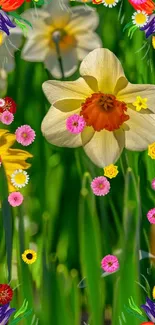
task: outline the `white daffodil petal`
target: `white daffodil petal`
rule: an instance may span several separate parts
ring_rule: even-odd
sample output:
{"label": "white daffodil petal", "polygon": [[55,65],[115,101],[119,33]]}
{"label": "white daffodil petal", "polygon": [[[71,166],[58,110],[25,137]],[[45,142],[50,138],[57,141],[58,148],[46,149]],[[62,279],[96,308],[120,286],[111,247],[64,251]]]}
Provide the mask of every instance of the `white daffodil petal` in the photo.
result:
{"label": "white daffodil petal", "polygon": [[123,149],[124,145],[124,131],[120,130],[119,134],[115,135],[115,133],[105,130],[103,130],[99,132],[95,132],[94,136],[92,138],[84,147],[84,149],[86,153],[93,162],[97,166],[102,168],[106,166],[116,162],[118,159]]}
{"label": "white daffodil petal", "polygon": [[89,88],[89,87],[86,82],[83,78],[80,78],[75,81],[67,81],[65,82],[61,81],[57,81],[51,80],[53,81],[48,81],[44,82],[43,86],[43,90],[49,102],[52,104],[59,100],[66,99],[78,99],[84,100],[94,92]]}
{"label": "white daffodil petal", "polygon": [[80,69],[80,74],[83,76],[89,75],[94,77],[98,80],[98,84],[99,90],[105,93],[113,93],[118,79],[123,76],[124,76],[124,72],[120,62],[117,58],[110,50],[101,48],[103,49],[96,49],[88,54],[84,59],[81,64]]}
{"label": "white daffodil petal", "polygon": [[5,35],[4,34],[4,39],[2,43],[2,45],[0,45],[0,56],[1,68],[5,69],[8,73],[9,72],[13,71],[15,65],[15,61],[14,54],[20,47],[22,43],[22,35],[21,31],[17,26],[16,28],[11,30],[9,36]]}
{"label": "white daffodil petal", "polygon": [[134,84],[128,83],[127,87],[122,90],[118,92],[117,96],[118,100],[123,101],[126,103],[132,104],[133,103],[136,101],[137,96],[139,96],[143,98],[147,98],[148,99],[147,103],[148,107],[151,111],[155,113],[155,85],[146,84],[142,85],[138,84]]}
{"label": "white daffodil petal", "polygon": [[[66,119],[73,114],[69,113],[63,113],[52,106],[43,120],[41,127],[42,132],[47,141],[52,144],[61,147],[78,147],[82,145],[81,136],[81,134],[73,134],[69,132],[66,128]],[[77,111],[74,111],[74,114],[79,114],[79,110],[75,110]]]}
{"label": "white daffodil petal", "polygon": [[98,26],[99,22],[99,17],[95,9],[92,10],[92,8],[87,10],[83,7],[85,6],[79,6],[77,7],[73,7],[72,10],[72,19],[66,27],[65,29],[71,34],[75,34],[82,33],[85,31],[91,31],[95,30]]}
{"label": "white daffodil petal", "polygon": [[50,18],[47,18],[46,21],[49,24],[54,24],[52,25],[56,28],[62,28],[70,21],[71,17],[71,10],[68,5],[68,0],[55,0],[57,1],[53,1],[47,5],[43,6],[43,10],[44,10],[50,14]]}
{"label": "white daffodil petal", "polygon": [[31,40],[30,39],[26,42],[22,52],[22,56],[21,57],[25,60],[27,60],[31,62],[40,62],[44,61],[46,57],[50,51],[48,44],[49,43],[48,39],[41,37],[43,38],[39,37],[37,40],[37,37]]}
{"label": "white daffodil petal", "polygon": [[147,149],[148,145],[154,142],[155,142],[155,118],[154,114],[141,114],[140,112],[136,112],[128,107],[128,114],[131,118],[125,123],[131,128],[127,131],[125,131],[125,147],[129,150],[137,151],[141,151]]}
{"label": "white daffodil petal", "polygon": [[84,57],[91,51],[95,48],[99,48],[102,47],[102,42],[100,38],[97,34],[92,32],[92,33],[89,32],[85,34],[78,34],[76,35],[77,47],[77,55],[79,60],[83,60]]}
{"label": "white daffodil petal", "polygon": [[[62,53],[61,57],[62,61],[63,70],[65,77],[68,77],[72,75],[76,71],[78,67],[78,63],[76,49],[74,48],[68,48],[68,51]],[[60,79],[62,76],[61,69],[60,71],[60,67],[57,56],[56,54],[51,57],[51,55],[50,54],[47,58],[46,56],[45,65],[48,70],[49,70],[53,77],[58,78]]]}
{"label": "white daffodil petal", "polygon": [[82,144],[84,146],[91,140],[94,135],[95,132],[93,128],[91,127],[85,127],[82,133],[81,132]]}

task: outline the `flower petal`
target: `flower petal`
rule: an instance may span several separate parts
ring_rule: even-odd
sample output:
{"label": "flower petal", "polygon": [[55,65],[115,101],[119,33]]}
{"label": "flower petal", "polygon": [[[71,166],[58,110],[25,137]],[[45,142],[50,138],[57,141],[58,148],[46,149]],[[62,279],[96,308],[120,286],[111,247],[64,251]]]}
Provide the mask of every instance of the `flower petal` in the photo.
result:
{"label": "flower petal", "polygon": [[[52,106],[49,110],[42,123],[41,128],[43,134],[47,140],[49,142],[54,145],[56,145],[60,147],[78,147],[82,145],[81,136],[80,134],[73,134],[69,132],[66,128],[66,119],[71,115],[70,111],[69,113],[63,113],[57,109],[53,107]],[[79,109],[75,111],[74,110],[74,114],[78,114],[79,113]]]}
{"label": "flower petal", "polygon": [[148,145],[154,142],[155,140],[155,131],[154,133],[155,127],[155,115],[153,114],[141,114],[140,112],[136,112],[128,107],[128,114],[131,118],[125,123],[131,128],[127,131],[125,131],[125,147],[129,150],[137,151],[141,151],[147,149]]}
{"label": "flower petal", "polygon": [[84,149],[86,153],[93,162],[97,166],[102,168],[106,166],[116,162],[118,159],[123,149],[124,145],[124,132],[125,131],[121,130],[115,132],[111,132],[106,130],[103,130],[99,132],[95,132],[94,136],[92,138],[84,147]]}
{"label": "flower petal", "polygon": [[[78,62],[76,50],[75,48],[68,48],[66,51],[61,53],[62,64],[65,78],[66,77],[68,77],[74,74],[78,67]],[[45,65],[48,70],[49,70],[53,77],[58,78],[58,79],[62,78],[62,74],[60,68],[59,62],[57,56],[55,52],[51,53],[49,53],[45,60]]]}
{"label": "flower petal", "polygon": [[47,81],[43,83],[43,90],[48,100],[51,104],[53,104],[59,100],[66,99],[72,99],[76,100],[77,99],[82,101],[84,100],[94,92],[89,88],[89,87],[86,82],[83,78],[80,78],[75,81],[68,81],[64,82],[51,80],[52,81]]}
{"label": "flower petal", "polygon": [[29,39],[25,44],[22,53],[22,58],[25,60],[32,62],[40,62],[44,61],[46,57],[50,51],[49,44],[49,40],[46,38],[39,35],[39,36],[32,39]]}
{"label": "flower petal", "polygon": [[44,6],[43,9],[50,14],[50,18],[47,18],[46,20],[48,24],[53,24],[55,28],[60,28],[60,29],[64,27],[69,21],[71,17],[71,11],[68,5],[68,0],[61,0],[57,1],[53,1],[47,5]]}
{"label": "flower petal", "polygon": [[86,31],[92,31],[96,29],[99,23],[99,17],[95,9],[89,9],[89,6],[87,11],[84,7],[85,6],[79,6],[77,7],[73,7],[72,10],[72,18],[71,20],[66,27],[65,30],[69,32],[69,34],[73,34],[82,33]]}
{"label": "flower petal", "polygon": [[16,136],[14,134],[8,133],[6,133],[1,136],[0,137],[0,155],[1,155],[7,151],[8,149],[9,148],[14,144],[16,140]]}
{"label": "flower petal", "polygon": [[77,47],[77,55],[79,60],[83,60],[88,53],[93,50],[97,48],[103,47],[102,46],[102,42],[99,36],[95,33],[87,32],[89,33],[83,34],[78,34],[76,35]]}
{"label": "flower petal", "polygon": [[127,87],[120,91],[117,95],[118,100],[123,101],[126,103],[132,104],[132,103],[136,101],[136,97],[139,96],[143,98],[147,98],[148,99],[147,103],[150,110],[155,113],[155,85],[147,84],[146,85],[134,84],[128,83]]}
{"label": "flower petal", "polygon": [[92,76],[96,78],[98,82],[98,84],[99,90],[104,92],[105,93],[113,93],[118,79],[123,76],[124,76],[124,72],[120,62],[117,58],[112,52],[107,49],[96,49],[88,54],[82,62],[80,68],[80,74],[83,76]]}

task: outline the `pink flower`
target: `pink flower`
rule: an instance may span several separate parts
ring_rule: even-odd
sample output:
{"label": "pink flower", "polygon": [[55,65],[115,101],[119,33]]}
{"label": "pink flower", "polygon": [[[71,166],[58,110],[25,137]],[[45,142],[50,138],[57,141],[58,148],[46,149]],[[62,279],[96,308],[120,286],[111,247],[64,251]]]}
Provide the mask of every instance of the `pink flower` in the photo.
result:
{"label": "pink flower", "polygon": [[24,199],[22,194],[19,192],[12,192],[8,197],[8,201],[10,204],[10,205],[14,207],[19,206],[22,204],[23,200]]}
{"label": "pink flower", "polygon": [[117,257],[113,255],[107,255],[102,259],[101,264],[102,268],[105,272],[109,272],[109,273],[117,271],[119,268],[119,263]]}
{"label": "pink flower", "polygon": [[94,178],[92,182],[91,183],[91,187],[94,194],[98,196],[104,196],[109,193],[110,189],[110,183],[107,179],[107,178],[103,176],[99,176],[99,177]]}
{"label": "pink flower", "polygon": [[35,131],[28,125],[25,125],[18,127],[15,133],[17,142],[22,144],[23,146],[27,146],[31,144],[34,141],[35,137]]}
{"label": "pink flower", "polygon": [[69,132],[75,134],[81,133],[83,130],[86,124],[84,118],[81,116],[77,114],[75,114],[67,118],[66,123],[66,127]]}
{"label": "pink flower", "polygon": [[155,224],[155,208],[152,208],[152,209],[148,211],[147,216],[148,219],[151,224]]}
{"label": "pink flower", "polygon": [[153,179],[151,185],[152,185],[152,189],[155,190],[155,179]]}
{"label": "pink flower", "polygon": [[0,119],[3,124],[9,125],[13,122],[14,118],[14,115],[8,111],[4,111],[1,115]]}
{"label": "pink flower", "polygon": [[5,100],[1,98],[0,99],[0,107],[3,107],[5,104]]}

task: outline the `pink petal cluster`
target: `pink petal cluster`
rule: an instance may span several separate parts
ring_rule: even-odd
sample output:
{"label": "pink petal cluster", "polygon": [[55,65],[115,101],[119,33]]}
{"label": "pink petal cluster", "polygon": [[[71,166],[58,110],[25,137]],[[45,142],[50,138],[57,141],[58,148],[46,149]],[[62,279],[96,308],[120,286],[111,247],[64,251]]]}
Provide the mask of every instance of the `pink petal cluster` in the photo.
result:
{"label": "pink petal cluster", "polygon": [[66,123],[66,127],[69,132],[74,134],[78,134],[82,132],[86,124],[84,118],[81,116],[77,114],[75,114],[67,118]]}
{"label": "pink petal cluster", "polygon": [[99,177],[94,178],[92,182],[91,181],[91,186],[93,193],[97,196],[104,196],[109,193],[110,189],[110,183],[107,179],[107,178],[103,176],[99,176]]}
{"label": "pink petal cluster", "polygon": [[10,204],[10,205],[14,207],[19,206],[22,204],[23,200],[24,199],[22,194],[19,192],[12,192],[8,197],[8,201]]}
{"label": "pink petal cluster", "polygon": [[13,121],[14,119],[14,115],[8,111],[4,111],[1,115],[0,117],[0,121],[4,124],[6,125],[10,125]]}
{"label": "pink petal cluster", "polygon": [[117,257],[113,255],[107,255],[102,259],[101,263],[102,269],[106,272],[112,273],[113,272],[117,271],[119,268],[119,263]]}
{"label": "pink petal cluster", "polygon": [[152,184],[152,189],[155,190],[155,177],[152,181],[151,186]]}
{"label": "pink petal cluster", "polygon": [[155,224],[155,208],[153,208],[149,210],[147,214],[147,217],[149,221],[151,224]]}
{"label": "pink petal cluster", "polygon": [[35,131],[28,125],[25,125],[18,127],[15,133],[17,142],[23,145],[23,146],[27,146],[31,144],[34,141],[35,137]]}

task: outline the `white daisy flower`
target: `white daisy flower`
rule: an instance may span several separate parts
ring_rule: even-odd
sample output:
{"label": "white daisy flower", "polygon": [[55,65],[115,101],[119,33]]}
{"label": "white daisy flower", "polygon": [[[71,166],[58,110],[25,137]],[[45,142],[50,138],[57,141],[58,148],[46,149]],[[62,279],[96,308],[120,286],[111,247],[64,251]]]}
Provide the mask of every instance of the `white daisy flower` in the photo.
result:
{"label": "white daisy flower", "polygon": [[139,10],[133,14],[132,17],[133,24],[137,26],[138,27],[142,27],[147,24],[149,18],[148,14],[144,11],[141,11]]}
{"label": "white daisy flower", "polygon": [[117,4],[119,0],[103,0],[102,2],[104,6],[111,8],[117,5]]}
{"label": "white daisy flower", "polygon": [[11,182],[15,187],[20,188],[24,187],[28,184],[29,180],[29,176],[26,171],[25,171],[21,169],[17,169],[19,170],[15,170],[15,171],[11,176]]}

